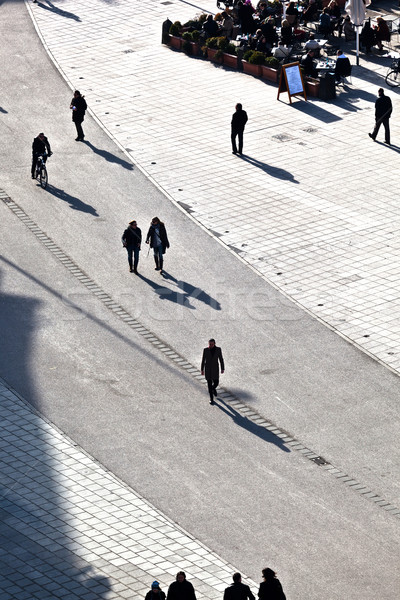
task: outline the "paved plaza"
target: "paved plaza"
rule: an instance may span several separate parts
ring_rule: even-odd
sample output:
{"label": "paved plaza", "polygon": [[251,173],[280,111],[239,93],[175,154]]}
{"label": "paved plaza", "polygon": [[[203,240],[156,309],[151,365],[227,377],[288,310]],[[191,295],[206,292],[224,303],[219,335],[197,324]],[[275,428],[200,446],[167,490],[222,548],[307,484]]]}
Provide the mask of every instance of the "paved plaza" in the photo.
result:
{"label": "paved plaza", "polygon": [[[397,92],[389,89],[394,108],[391,124],[393,145],[390,149],[381,142],[373,143],[368,136],[374,124],[374,102],[390,61],[377,55],[366,58],[362,53],[359,67],[353,66],[352,84],[341,91],[334,102],[295,100],[290,107],[283,94],[280,102],[276,100],[277,86],[175,51],[161,45],[161,24],[166,17],[183,22],[204,11],[215,12],[215,1],[207,0],[200,3],[143,1],[138,4],[129,0],[108,3],[102,0],[43,2],[29,5],[34,21],[53,60],[71,86],[84,92],[93,115],[145,173],[175,202],[278,289],[355,344],[398,372],[400,368],[400,268],[397,166],[400,148],[399,103]],[[242,102],[249,115],[242,158],[230,155],[230,118],[237,101]],[[355,65],[354,48],[346,43],[352,61]],[[393,39],[393,51],[399,40]]]}

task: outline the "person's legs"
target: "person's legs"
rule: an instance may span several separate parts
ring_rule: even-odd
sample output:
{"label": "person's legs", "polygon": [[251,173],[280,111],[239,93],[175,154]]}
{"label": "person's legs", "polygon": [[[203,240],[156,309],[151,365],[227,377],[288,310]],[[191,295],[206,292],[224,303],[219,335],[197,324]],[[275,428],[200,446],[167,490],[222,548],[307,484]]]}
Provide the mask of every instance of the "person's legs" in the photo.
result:
{"label": "person's legs", "polygon": [[161,267],[162,269],[162,247],[161,245],[153,248],[154,256],[154,258],[156,266],[155,270],[160,270]]}
{"label": "person's legs", "polygon": [[218,378],[213,380],[213,392],[216,397],[217,395],[217,393],[216,388],[217,388],[219,384],[219,380]]}
{"label": "person's legs", "polygon": [[388,118],[383,120],[383,123],[385,131],[385,143],[389,144],[390,146],[390,131],[389,124],[389,120]]}
{"label": "person's legs", "polygon": [[232,152],[236,154],[237,152],[236,139],[237,133],[236,131],[232,129],[231,136],[232,148]]}
{"label": "person's legs", "polygon": [[84,135],[82,127],[82,121],[75,121],[75,124],[77,132],[77,140],[82,140],[84,139]]}
{"label": "person's legs", "polygon": [[134,253],[134,258],[133,269],[134,273],[137,273],[137,269],[139,258],[139,248],[135,247],[133,251]]}
{"label": "person's legs", "polygon": [[213,380],[211,379],[207,379],[208,390],[210,398],[210,401],[212,404],[213,400]]}
{"label": "person's legs", "polygon": [[239,154],[242,154],[243,146],[243,130],[239,131],[238,132],[239,150]]}
{"label": "person's legs", "polygon": [[130,246],[129,246],[125,249],[127,249],[128,257],[128,261],[130,269],[131,273],[132,272],[133,264],[132,260],[133,248]]}
{"label": "person's legs", "polygon": [[375,140],[380,128],[382,122],[381,120],[377,120],[373,131],[371,135],[370,133],[370,137]]}
{"label": "person's legs", "polygon": [[34,153],[32,157],[32,161],[31,174],[32,178],[35,178],[35,172],[37,159],[37,155],[35,154]]}

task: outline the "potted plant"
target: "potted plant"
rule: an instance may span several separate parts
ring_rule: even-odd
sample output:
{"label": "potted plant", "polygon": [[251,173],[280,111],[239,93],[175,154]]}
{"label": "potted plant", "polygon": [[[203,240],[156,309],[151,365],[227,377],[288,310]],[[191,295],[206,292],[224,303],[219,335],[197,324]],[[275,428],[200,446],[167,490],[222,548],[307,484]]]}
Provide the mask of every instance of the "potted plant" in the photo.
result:
{"label": "potted plant", "polygon": [[[226,38],[222,37],[211,37],[206,40],[205,45],[207,53],[207,57],[211,60],[215,60],[219,61],[222,60],[222,53],[221,49],[219,45],[220,40],[226,40]],[[218,51],[220,53],[218,57],[216,56]]]}
{"label": "potted plant", "polygon": [[265,64],[261,65],[262,73],[262,78],[277,83],[278,81],[279,70],[280,64],[278,60],[274,57],[265,57]]}
{"label": "potted plant", "polygon": [[265,61],[265,56],[263,52],[249,50],[244,54],[244,58],[242,62],[244,72],[254,76],[261,77],[262,71],[261,67]]}
{"label": "potted plant", "polygon": [[189,55],[193,55],[197,56],[200,52],[200,45],[198,42],[200,35],[200,30],[195,30],[191,32],[185,32],[182,34],[183,42],[182,47],[183,51]]}
{"label": "potted plant", "polygon": [[170,33],[170,45],[175,48],[180,50],[182,45],[182,41],[181,34],[182,27],[181,22],[177,21],[171,25],[169,33]]}
{"label": "potted plant", "polygon": [[222,49],[223,51],[223,61],[224,65],[229,66],[227,67],[237,68],[237,53],[236,46],[235,46],[231,43],[227,43],[226,47]]}

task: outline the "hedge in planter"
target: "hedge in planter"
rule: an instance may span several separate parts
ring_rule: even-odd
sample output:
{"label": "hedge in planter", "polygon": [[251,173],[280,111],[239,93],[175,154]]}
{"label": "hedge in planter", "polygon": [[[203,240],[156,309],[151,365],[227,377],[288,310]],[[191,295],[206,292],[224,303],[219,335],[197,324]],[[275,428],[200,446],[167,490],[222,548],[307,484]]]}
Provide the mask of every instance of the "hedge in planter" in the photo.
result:
{"label": "hedge in planter", "polygon": [[257,51],[248,50],[244,55],[242,63],[244,72],[256,76],[261,77],[262,71],[261,67],[265,62],[265,57],[264,53]]}

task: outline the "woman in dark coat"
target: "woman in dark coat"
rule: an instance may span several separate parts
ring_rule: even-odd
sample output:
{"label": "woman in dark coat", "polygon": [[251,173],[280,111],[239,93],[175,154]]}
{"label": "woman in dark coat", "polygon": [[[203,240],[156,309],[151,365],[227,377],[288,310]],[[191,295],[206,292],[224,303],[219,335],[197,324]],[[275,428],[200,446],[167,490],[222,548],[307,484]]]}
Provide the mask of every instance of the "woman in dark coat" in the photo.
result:
{"label": "woman in dark coat", "polygon": [[82,125],[81,125],[84,119],[85,112],[87,108],[87,104],[83,96],[77,90],[74,92],[74,96],[71,102],[70,107],[72,110],[72,119],[75,124],[77,132],[77,136],[76,141],[83,141],[84,137],[85,137],[83,132]]}
{"label": "woman in dark coat", "polygon": [[146,237],[146,241],[147,245],[150,241],[150,247],[153,249],[155,262],[156,265],[155,270],[159,270],[162,275],[163,263],[163,255],[166,251],[166,249],[170,247],[165,226],[159,219],[158,217],[154,217],[152,221]]}
{"label": "woman in dark coat", "polygon": [[264,580],[260,585],[258,593],[259,600],[286,600],[286,597],[283,591],[280,581],[276,578],[276,574],[273,570],[269,568],[264,568],[262,573]]}

